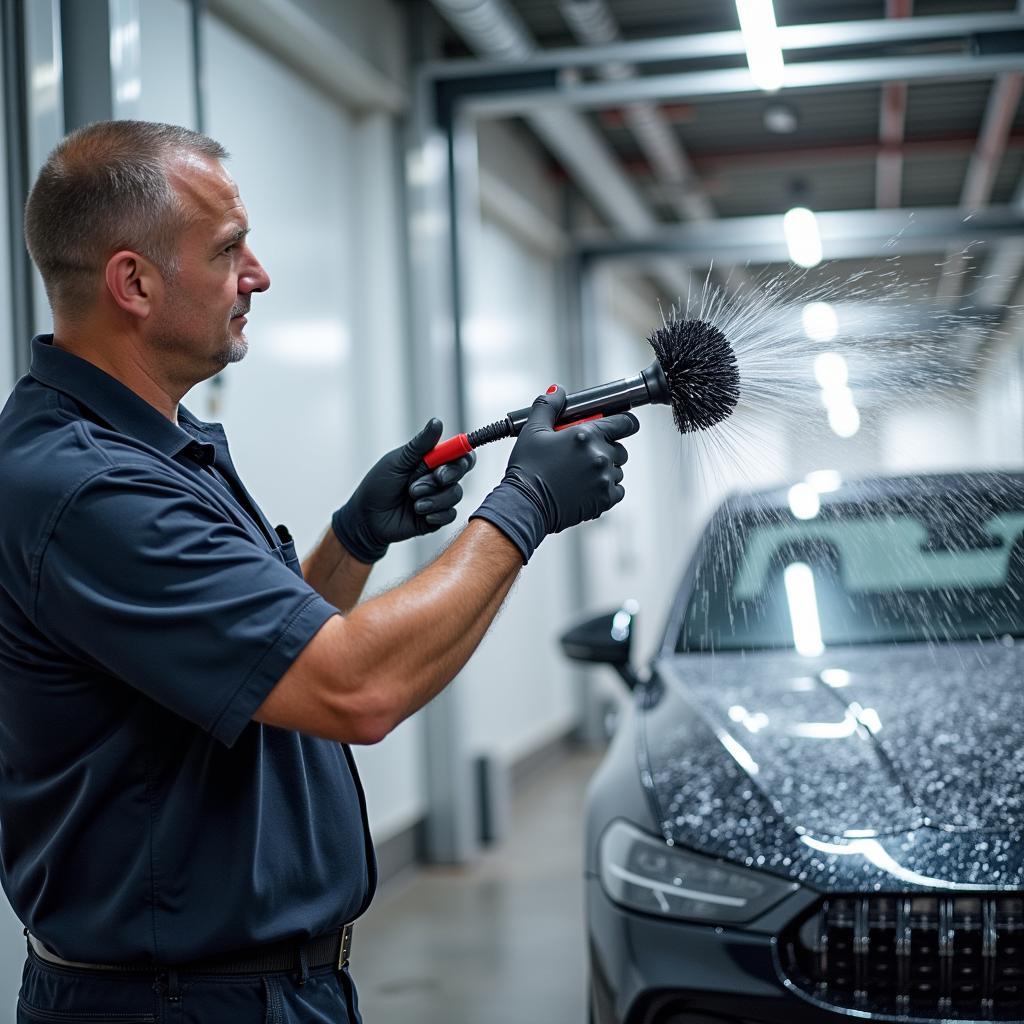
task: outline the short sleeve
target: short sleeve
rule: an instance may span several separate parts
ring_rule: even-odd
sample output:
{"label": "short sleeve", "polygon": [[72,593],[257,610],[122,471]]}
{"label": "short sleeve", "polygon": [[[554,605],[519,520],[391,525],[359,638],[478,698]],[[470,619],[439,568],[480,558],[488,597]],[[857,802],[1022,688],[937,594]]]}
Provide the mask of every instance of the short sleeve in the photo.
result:
{"label": "short sleeve", "polygon": [[37,568],[34,609],[37,626],[65,652],[88,660],[231,746],[266,696],[318,630],[337,611],[278,558],[187,485],[143,467],[123,466],[107,469],[81,485],[60,513]]}

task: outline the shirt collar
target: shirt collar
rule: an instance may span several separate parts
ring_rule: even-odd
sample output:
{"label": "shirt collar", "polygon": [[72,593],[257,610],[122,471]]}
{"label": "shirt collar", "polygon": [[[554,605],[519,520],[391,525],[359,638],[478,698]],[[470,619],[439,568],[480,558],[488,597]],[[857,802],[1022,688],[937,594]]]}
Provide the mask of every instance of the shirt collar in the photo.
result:
{"label": "shirt collar", "polygon": [[[86,407],[113,429],[143,441],[171,458],[197,442],[191,435],[169,420],[132,390],[93,364],[54,345],[52,335],[39,335],[32,340],[31,376],[41,383],[60,391]],[[201,423],[179,406],[179,418],[201,429],[212,430],[218,425]]]}

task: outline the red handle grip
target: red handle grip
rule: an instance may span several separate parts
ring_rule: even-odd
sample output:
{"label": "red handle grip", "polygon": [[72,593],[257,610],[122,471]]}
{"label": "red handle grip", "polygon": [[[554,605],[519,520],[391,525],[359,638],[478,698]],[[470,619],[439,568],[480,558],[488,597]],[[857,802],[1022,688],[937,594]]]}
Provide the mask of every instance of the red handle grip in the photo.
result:
{"label": "red handle grip", "polygon": [[581,418],[577,420],[555,426],[554,431],[561,431],[580,424],[603,418],[603,413],[597,413],[595,414]]}
{"label": "red handle grip", "polygon": [[462,456],[470,453],[473,449],[469,442],[467,434],[463,433],[455,436],[438,444],[435,448],[424,456],[423,460],[429,469],[433,469],[453,461]]}

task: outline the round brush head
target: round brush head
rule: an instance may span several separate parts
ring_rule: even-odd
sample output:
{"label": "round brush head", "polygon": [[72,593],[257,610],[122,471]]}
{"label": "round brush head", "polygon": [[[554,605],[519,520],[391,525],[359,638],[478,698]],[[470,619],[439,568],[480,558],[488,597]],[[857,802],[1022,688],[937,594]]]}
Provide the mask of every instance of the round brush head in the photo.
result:
{"label": "round brush head", "polygon": [[735,352],[723,332],[716,327],[700,320],[673,320],[657,330],[648,338],[666,379],[675,425],[683,433],[706,429],[726,419],[734,410],[740,395],[739,372]]}

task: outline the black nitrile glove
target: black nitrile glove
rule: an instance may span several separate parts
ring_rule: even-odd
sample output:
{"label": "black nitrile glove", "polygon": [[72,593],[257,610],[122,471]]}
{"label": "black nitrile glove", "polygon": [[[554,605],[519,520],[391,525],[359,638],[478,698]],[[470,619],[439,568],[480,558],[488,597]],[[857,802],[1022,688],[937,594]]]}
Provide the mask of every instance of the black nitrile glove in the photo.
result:
{"label": "black nitrile glove", "polygon": [[386,454],[372,467],[349,500],[331,519],[334,532],[344,547],[360,561],[369,564],[383,557],[390,543],[430,533],[454,521],[456,517],[455,507],[464,495],[458,482],[476,463],[474,452],[429,472],[421,460],[439,442],[443,429],[441,421],[434,418],[405,445]]}
{"label": "black nitrile glove", "polygon": [[546,534],[558,532],[600,515],[624,498],[622,466],[629,456],[618,440],[634,434],[640,428],[637,418],[628,412],[555,431],[553,427],[565,405],[566,392],[560,387],[537,399],[513,449],[504,478],[470,518],[484,518],[503,531],[520,549],[525,564]]}

